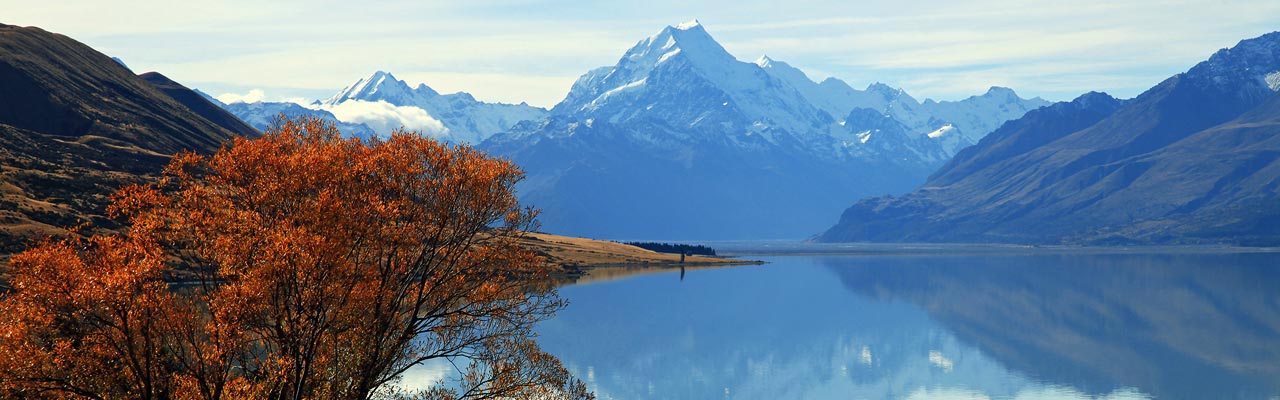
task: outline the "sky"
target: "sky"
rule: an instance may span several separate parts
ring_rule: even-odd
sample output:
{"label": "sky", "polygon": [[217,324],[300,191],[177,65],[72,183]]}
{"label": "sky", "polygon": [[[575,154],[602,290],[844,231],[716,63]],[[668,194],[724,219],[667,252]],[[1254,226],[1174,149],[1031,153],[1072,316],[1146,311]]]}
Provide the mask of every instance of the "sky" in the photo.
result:
{"label": "sky", "polygon": [[305,101],[325,98],[375,70],[386,70],[413,86],[422,82],[442,93],[465,91],[482,100],[551,107],[563,98],[576,78],[592,68],[614,64],[630,46],[670,25],[696,19],[732,54],[746,62],[765,54],[801,69],[817,81],[832,75],[860,88],[877,81],[903,88],[917,99],[954,100],[981,93],[991,86],[1011,87],[1023,96],[1065,101],[1091,89],[1129,98],[1238,41],[1280,29],[1280,0],[997,1],[936,1],[751,0],[691,2],[679,0],[610,1],[473,0],[467,1],[246,1],[178,2],[133,0],[87,1],[0,0],[0,23],[38,27],[70,36],[126,63],[136,72],[158,71],[183,84],[226,98]]}

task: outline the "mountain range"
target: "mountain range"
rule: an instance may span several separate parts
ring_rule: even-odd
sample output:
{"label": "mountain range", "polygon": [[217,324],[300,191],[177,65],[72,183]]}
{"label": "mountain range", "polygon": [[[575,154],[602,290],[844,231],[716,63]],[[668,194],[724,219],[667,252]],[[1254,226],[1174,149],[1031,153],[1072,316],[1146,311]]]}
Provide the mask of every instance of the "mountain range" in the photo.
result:
{"label": "mountain range", "polygon": [[477,144],[495,134],[507,130],[522,120],[539,120],[546,117],[547,110],[524,103],[518,104],[490,103],[476,100],[471,94],[464,92],[441,94],[423,83],[413,87],[388,72],[377,71],[367,77],[362,78],[342,89],[329,98],[304,105],[291,102],[240,102],[222,103],[211,97],[205,97],[262,131],[269,128],[273,120],[281,114],[291,118],[302,116],[319,118],[333,123],[345,134],[360,137],[387,135],[392,130],[403,127],[453,143]]}
{"label": "mountain range", "polygon": [[28,239],[88,221],[94,228],[111,229],[115,223],[103,217],[107,194],[122,185],[148,179],[177,151],[211,152],[231,137],[258,135],[276,115],[308,115],[332,121],[351,136],[383,135],[366,123],[342,120],[346,106],[391,107],[439,124],[438,136],[455,143],[468,143],[521,164],[528,176],[519,186],[523,202],[541,209],[544,230],[608,238],[743,239],[802,237],[830,223],[848,203],[837,224],[815,238],[822,241],[914,241],[1061,244],[1201,243],[1280,244],[1280,32],[1246,40],[1126,101],[1093,91],[1061,104],[1020,98],[1010,89],[994,87],[983,94],[956,101],[917,101],[902,90],[875,82],[861,91],[834,77],[815,82],[800,70],[765,55],[754,62],[738,61],[697,22],[668,27],[628,49],[615,65],[589,71],[576,81],[564,100],[549,110],[529,106],[479,102],[467,93],[440,94],[423,84],[413,87],[381,70],[315,103],[223,103],[154,72],[136,75],[120,62],[66,37],[34,28],[0,26],[0,197],[0,250],[12,251]]}
{"label": "mountain range", "polygon": [[562,102],[553,107],[545,120],[524,122],[483,142],[479,147],[523,166],[529,178],[520,186],[523,201],[542,210],[541,220],[546,230],[607,238],[724,239],[797,238],[807,236],[834,220],[843,206],[860,197],[903,192],[915,186],[957,151],[1005,121],[1049,102],[1018,97],[1010,89],[998,88],[959,102],[917,102],[903,91],[879,83],[859,91],[832,77],[818,84],[788,64],[763,56],[755,63],[738,61],[696,21],[664,29],[627,50],[615,65],[595,69],[580,77]]}
{"label": "mountain range", "polygon": [[1186,72],[1172,76],[1133,99],[1121,101],[1100,93],[1088,93],[1072,101],[1037,110],[1006,124],[944,165],[921,187],[904,195],[864,199],[846,210],[838,223],[817,238],[823,241],[913,241],[1112,244],[1163,243],[1280,244],[1280,91],[1280,33],[1270,33],[1219,51]]}
{"label": "mountain range", "polygon": [[488,103],[476,100],[471,94],[464,92],[441,94],[422,83],[412,88],[405,82],[384,71],[377,71],[368,77],[361,79],[317,105],[331,107],[339,107],[347,103],[358,102],[385,102],[395,106],[410,106],[419,108],[441,123],[445,129],[438,137],[454,143],[478,143],[498,132],[505,131],[520,121],[543,119],[546,115],[546,110],[523,103],[519,104]]}
{"label": "mountain range", "polygon": [[[305,105],[271,102],[221,104],[224,108],[258,129],[266,129],[277,115],[318,117],[336,123],[341,131],[354,136],[371,136],[404,125],[455,143],[469,143],[521,164],[529,177],[519,187],[523,202],[540,209],[545,230],[605,238],[723,239],[807,237],[831,222],[848,203],[864,196],[901,193],[922,182],[929,173],[1003,123],[1049,103],[1039,98],[1025,99],[1001,86],[959,101],[917,101],[903,90],[877,82],[860,91],[833,77],[817,82],[790,64],[764,56],[752,63],[737,60],[696,21],[666,28],[634,45],[614,66],[590,70],[575,83],[563,101],[548,110],[530,106],[479,102],[468,93],[441,94],[421,82],[415,87],[383,70],[362,78],[328,98]],[[401,119],[366,121],[359,111],[366,107]]]}
{"label": "mountain range", "polygon": [[267,131],[279,116],[291,119],[303,117],[318,118],[334,125],[343,133],[355,137],[368,138],[377,136],[377,132],[366,124],[341,121],[333,113],[320,109],[309,108],[292,102],[242,102],[224,103],[202,92],[199,92],[206,100],[219,106],[259,131]]}

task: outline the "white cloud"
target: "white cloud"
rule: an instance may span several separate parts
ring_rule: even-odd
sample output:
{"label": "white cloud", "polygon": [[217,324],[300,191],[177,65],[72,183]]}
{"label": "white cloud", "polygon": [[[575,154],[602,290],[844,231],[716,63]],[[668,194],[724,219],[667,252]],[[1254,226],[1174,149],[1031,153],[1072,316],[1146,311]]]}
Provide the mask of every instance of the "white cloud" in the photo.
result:
{"label": "white cloud", "polygon": [[397,106],[381,100],[374,102],[358,100],[347,100],[335,106],[323,106],[319,108],[329,111],[340,121],[351,123],[364,123],[380,135],[385,135],[398,128],[402,127],[411,131],[417,131],[426,135],[441,137],[448,135],[448,129],[438,120],[421,108],[413,106]]}
{"label": "white cloud", "polygon": [[246,94],[226,93],[216,96],[215,98],[222,102],[227,104],[236,103],[254,103],[263,101],[265,97],[265,92],[260,89],[251,89]]}
{"label": "white cloud", "polygon": [[457,375],[456,371],[449,362],[437,358],[409,368],[401,377],[400,381],[393,384],[403,390],[413,392],[427,390],[438,384],[443,383],[446,379]]}
{"label": "white cloud", "polygon": [[298,97],[294,96],[295,97],[286,97],[281,99],[282,102],[290,103],[294,103],[305,107],[309,107],[314,100],[310,100],[306,98],[302,97]]}

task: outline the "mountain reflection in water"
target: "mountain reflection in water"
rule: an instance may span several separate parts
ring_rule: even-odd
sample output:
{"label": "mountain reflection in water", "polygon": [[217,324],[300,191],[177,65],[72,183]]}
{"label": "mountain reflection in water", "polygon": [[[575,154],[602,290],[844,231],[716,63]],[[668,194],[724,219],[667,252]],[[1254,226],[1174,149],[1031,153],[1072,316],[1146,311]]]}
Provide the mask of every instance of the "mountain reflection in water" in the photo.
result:
{"label": "mountain reflection in water", "polygon": [[539,343],[562,360],[604,398],[1023,398],[1270,398],[1280,390],[1280,254],[1099,254],[839,255],[767,257],[768,265],[691,271],[681,281],[679,271],[561,288],[571,303],[558,317],[541,325]]}

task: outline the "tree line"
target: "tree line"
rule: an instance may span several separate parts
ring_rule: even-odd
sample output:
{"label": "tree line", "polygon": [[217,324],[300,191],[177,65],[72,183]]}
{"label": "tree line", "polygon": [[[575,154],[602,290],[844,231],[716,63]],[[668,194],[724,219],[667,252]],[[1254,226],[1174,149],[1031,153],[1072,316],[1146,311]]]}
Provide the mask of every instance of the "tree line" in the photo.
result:
{"label": "tree line", "polygon": [[661,253],[666,253],[692,255],[716,256],[716,252],[713,248],[702,245],[678,244],[654,242],[626,242],[622,244],[630,245]]}

